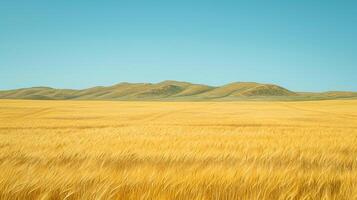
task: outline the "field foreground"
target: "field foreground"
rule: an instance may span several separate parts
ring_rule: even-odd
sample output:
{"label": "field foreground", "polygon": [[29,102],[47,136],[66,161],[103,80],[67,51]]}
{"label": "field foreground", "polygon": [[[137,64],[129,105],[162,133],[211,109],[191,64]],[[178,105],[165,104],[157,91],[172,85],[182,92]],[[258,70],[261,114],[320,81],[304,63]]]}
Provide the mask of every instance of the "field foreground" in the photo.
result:
{"label": "field foreground", "polygon": [[80,101],[44,101],[0,100],[0,199],[340,199],[357,199],[357,101],[269,102],[114,102]]}

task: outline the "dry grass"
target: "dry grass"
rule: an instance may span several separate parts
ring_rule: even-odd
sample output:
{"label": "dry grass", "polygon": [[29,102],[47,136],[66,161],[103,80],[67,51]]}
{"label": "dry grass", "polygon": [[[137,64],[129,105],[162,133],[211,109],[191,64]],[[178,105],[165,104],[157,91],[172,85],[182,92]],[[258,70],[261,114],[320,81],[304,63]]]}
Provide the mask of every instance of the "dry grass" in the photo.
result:
{"label": "dry grass", "polygon": [[0,100],[0,199],[357,199],[357,101],[285,102],[226,102],[222,103],[116,102],[34,101],[20,101]]}

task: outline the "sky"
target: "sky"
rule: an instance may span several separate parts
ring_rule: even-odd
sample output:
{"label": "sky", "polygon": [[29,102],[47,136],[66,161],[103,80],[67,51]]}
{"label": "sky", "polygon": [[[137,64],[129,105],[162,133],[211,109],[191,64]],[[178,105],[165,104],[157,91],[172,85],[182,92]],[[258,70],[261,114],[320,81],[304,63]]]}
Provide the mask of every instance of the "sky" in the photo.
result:
{"label": "sky", "polygon": [[79,89],[100,85],[110,85],[122,82],[159,82],[165,80],[176,80],[207,84],[217,86],[238,81],[250,81],[277,84],[295,91],[319,91],[340,90],[357,91],[357,1],[341,0],[258,1],[254,0],[245,1],[235,0],[115,0],[63,0],[59,1],[37,0],[0,0],[0,90],[38,86]]}

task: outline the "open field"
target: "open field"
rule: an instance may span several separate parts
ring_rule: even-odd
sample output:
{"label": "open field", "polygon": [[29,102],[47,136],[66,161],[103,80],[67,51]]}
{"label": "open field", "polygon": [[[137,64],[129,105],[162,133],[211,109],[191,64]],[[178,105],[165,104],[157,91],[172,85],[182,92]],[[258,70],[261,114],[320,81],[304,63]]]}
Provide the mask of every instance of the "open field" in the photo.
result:
{"label": "open field", "polygon": [[46,101],[0,100],[0,199],[340,199],[357,199],[357,100],[341,101],[281,102],[113,102],[87,101]]}

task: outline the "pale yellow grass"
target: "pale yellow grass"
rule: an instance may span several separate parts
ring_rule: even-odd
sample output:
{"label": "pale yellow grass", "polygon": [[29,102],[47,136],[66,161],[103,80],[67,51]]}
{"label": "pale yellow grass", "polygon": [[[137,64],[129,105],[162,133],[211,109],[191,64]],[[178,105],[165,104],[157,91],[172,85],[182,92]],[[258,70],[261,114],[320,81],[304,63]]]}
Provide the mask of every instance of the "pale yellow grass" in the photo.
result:
{"label": "pale yellow grass", "polygon": [[30,101],[0,100],[0,199],[357,199],[357,101],[281,102],[216,102],[212,103],[166,102],[114,102],[74,101]]}

